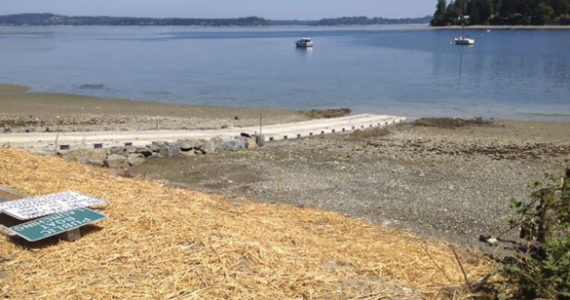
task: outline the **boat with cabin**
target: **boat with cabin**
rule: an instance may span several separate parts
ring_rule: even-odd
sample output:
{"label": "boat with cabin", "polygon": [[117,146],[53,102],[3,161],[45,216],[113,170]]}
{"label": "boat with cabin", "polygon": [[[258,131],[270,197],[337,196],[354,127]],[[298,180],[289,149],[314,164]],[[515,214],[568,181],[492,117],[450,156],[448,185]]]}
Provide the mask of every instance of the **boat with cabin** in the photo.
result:
{"label": "boat with cabin", "polygon": [[462,33],[460,37],[454,39],[455,41],[455,45],[459,45],[466,46],[475,45],[475,40],[467,37],[467,35],[465,35],[465,20],[470,18],[468,17],[470,16],[463,16],[462,23]]}
{"label": "boat with cabin", "polygon": [[313,47],[313,44],[312,39],[308,38],[303,38],[301,39],[296,41],[296,47],[299,48],[309,48]]}
{"label": "boat with cabin", "polygon": [[473,45],[475,44],[475,40],[462,35],[461,37],[455,38],[455,44],[458,45]]}

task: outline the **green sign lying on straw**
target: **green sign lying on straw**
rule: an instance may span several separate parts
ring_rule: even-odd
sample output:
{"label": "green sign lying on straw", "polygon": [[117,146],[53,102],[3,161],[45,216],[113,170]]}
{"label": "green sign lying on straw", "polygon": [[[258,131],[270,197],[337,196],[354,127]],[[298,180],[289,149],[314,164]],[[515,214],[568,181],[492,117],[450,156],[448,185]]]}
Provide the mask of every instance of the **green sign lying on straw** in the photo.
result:
{"label": "green sign lying on straw", "polygon": [[54,214],[38,219],[11,227],[10,228],[14,233],[30,242],[34,242],[68,231],[78,228],[85,225],[97,222],[106,218],[106,216],[96,211],[86,208],[80,208]]}

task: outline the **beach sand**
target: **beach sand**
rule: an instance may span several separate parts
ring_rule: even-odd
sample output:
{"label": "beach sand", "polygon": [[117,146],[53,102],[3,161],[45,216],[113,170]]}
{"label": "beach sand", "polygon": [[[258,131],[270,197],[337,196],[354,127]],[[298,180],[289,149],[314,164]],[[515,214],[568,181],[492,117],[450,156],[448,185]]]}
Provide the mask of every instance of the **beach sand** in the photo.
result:
{"label": "beach sand", "polygon": [[259,124],[260,114],[265,125],[306,120],[311,119],[308,113],[275,109],[234,108],[224,107],[177,105],[172,105],[122,99],[103,99],[92,97],[52,93],[30,93],[27,88],[13,85],[0,85],[0,132],[45,131],[100,131],[123,130],[177,129],[194,129],[219,128],[224,125],[231,126],[251,126]]}

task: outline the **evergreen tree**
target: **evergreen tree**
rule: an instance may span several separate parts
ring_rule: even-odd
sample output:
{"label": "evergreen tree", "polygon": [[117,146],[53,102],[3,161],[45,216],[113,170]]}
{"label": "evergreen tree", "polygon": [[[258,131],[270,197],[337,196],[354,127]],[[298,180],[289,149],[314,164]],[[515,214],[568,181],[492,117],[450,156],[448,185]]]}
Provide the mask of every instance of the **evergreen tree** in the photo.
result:
{"label": "evergreen tree", "polygon": [[446,6],[446,0],[438,0],[437,9],[431,24],[435,26],[455,25],[463,23],[463,16],[467,15],[470,16],[468,24],[472,25],[487,24],[533,25],[556,24],[570,24],[570,0],[457,0],[453,1]]}
{"label": "evergreen tree", "polygon": [[489,21],[492,16],[494,12],[493,8],[493,4],[491,0],[481,0],[480,5],[481,5],[480,10],[480,23],[485,24],[489,24]]}
{"label": "evergreen tree", "polygon": [[550,6],[543,1],[540,1],[533,9],[532,13],[532,17],[531,21],[533,25],[540,25],[549,24],[552,20],[553,14],[554,16],[554,11],[551,6]]}
{"label": "evergreen tree", "polygon": [[431,25],[436,26],[441,26],[446,25],[444,17],[445,17],[446,9],[446,0],[438,0],[437,6],[436,7],[436,11],[433,18],[431,22]]}

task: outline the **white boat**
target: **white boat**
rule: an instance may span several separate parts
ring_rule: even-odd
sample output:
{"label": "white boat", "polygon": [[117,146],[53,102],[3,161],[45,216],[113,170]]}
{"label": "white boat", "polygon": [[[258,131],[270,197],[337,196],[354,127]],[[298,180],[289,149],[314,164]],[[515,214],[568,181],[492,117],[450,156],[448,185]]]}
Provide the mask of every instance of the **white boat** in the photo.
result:
{"label": "white boat", "polygon": [[464,45],[468,46],[471,45],[475,45],[475,40],[473,39],[468,38],[465,34],[465,19],[469,19],[469,16],[463,16],[462,25],[462,34],[459,38],[455,38],[455,45]]}
{"label": "white boat", "polygon": [[464,36],[460,36],[459,38],[455,38],[455,44],[458,45],[474,45],[476,40],[468,38]]}
{"label": "white boat", "polygon": [[313,47],[313,43],[311,39],[309,38],[303,38],[301,39],[296,41],[296,47],[301,48],[308,48]]}

